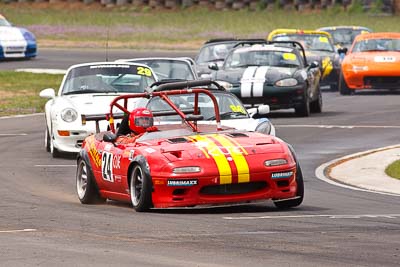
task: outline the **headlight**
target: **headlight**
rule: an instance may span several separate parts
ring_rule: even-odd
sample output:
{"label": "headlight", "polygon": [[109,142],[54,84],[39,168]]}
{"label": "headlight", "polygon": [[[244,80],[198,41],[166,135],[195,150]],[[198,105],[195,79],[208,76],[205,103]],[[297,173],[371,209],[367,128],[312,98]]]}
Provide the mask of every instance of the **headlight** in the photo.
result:
{"label": "headlight", "polygon": [[298,81],[296,79],[292,78],[286,78],[288,79],[283,79],[276,82],[275,84],[276,86],[285,87],[290,86],[294,86],[298,84]]}
{"label": "headlight", "polygon": [[264,165],[268,167],[274,166],[278,166],[287,164],[287,160],[285,159],[276,159],[272,160],[268,160],[264,162]]}
{"label": "headlight", "polygon": [[231,83],[224,81],[216,81],[216,82],[227,90],[229,90],[233,88],[233,85]]}
{"label": "headlight", "polygon": [[78,116],[77,112],[73,109],[71,108],[67,108],[61,111],[61,118],[66,122],[72,122],[76,120]]}
{"label": "headlight", "polygon": [[36,39],[34,35],[30,32],[27,31],[23,33],[24,38],[28,41],[35,41]]}
{"label": "headlight", "polygon": [[261,122],[256,128],[255,131],[258,132],[266,134],[270,134],[271,130],[271,123],[268,121],[263,121],[265,122]]}
{"label": "headlight", "polygon": [[197,173],[201,171],[201,168],[197,166],[190,166],[186,167],[178,167],[173,169],[173,173],[177,174],[186,173]]}

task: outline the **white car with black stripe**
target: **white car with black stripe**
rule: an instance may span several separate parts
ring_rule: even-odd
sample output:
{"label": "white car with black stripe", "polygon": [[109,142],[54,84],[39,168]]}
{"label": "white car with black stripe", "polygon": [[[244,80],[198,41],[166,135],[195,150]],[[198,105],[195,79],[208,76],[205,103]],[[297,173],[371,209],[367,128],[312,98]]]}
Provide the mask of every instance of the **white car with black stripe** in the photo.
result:
{"label": "white car with black stripe", "polygon": [[304,50],[300,44],[296,42],[271,42],[267,44],[259,44],[249,45],[245,43],[239,43],[230,51],[221,68],[217,64],[211,63],[208,67],[213,70],[212,79],[216,81],[223,86],[230,92],[234,94],[241,99],[244,104],[254,105],[267,104],[273,109],[287,109],[294,108],[297,115],[302,116],[309,116],[310,112],[322,112],[322,98],[320,88],[320,77],[321,75],[318,62],[312,62],[309,66],[305,56]]}

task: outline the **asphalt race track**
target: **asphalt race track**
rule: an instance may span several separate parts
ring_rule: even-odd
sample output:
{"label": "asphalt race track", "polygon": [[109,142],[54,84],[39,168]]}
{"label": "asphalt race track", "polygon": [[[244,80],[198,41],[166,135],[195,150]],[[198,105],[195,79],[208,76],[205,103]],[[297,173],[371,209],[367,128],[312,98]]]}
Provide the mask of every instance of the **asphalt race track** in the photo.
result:
{"label": "asphalt race track", "polygon": [[[399,112],[400,92],[366,92],[351,96],[340,96],[338,92],[323,91],[324,112],[307,118],[296,118],[291,110],[283,112],[272,112],[269,116],[276,127],[277,135],[292,144],[297,152],[305,178],[305,199],[300,207],[286,211],[278,211],[271,202],[226,207],[154,210],[148,213],[136,213],[130,205],[112,202],[102,205],[81,205],[76,195],[75,184],[75,158],[52,159],[44,147],[44,114],[25,117],[0,119],[0,169],[0,266],[253,266],[398,266],[400,261],[400,197],[351,190],[329,184],[316,178],[315,169],[322,164],[338,157],[357,152],[400,143],[400,117]],[[78,51],[62,51],[58,54],[52,50],[56,59],[52,60],[40,57],[30,61],[0,62],[0,69],[26,68],[37,63],[40,67],[64,68],[80,58],[86,61],[98,60],[94,53],[80,55]]]}

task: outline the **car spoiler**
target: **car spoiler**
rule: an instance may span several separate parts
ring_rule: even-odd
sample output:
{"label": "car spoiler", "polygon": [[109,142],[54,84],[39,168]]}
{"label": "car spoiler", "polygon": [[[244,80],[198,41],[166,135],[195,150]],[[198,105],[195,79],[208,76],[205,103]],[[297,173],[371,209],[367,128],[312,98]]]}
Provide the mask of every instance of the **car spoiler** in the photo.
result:
{"label": "car spoiler", "polygon": [[155,92],[157,92],[169,90],[176,90],[188,88],[193,87],[208,87],[212,85],[215,85],[217,89],[222,91],[226,91],[226,89],[222,86],[217,83],[217,82],[209,80],[185,80],[185,81],[174,79],[164,79],[166,80],[157,81],[150,85],[150,89],[151,88],[158,86],[158,87],[150,91]]}

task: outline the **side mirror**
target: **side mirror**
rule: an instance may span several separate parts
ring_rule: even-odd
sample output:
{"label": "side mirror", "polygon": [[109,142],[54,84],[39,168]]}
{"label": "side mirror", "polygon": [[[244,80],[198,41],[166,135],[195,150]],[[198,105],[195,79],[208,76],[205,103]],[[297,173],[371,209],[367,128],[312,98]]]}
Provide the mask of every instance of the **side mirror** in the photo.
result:
{"label": "side mirror", "polygon": [[103,136],[103,141],[106,142],[114,143],[117,138],[117,135],[111,132],[106,132]]}
{"label": "side mirror", "polygon": [[51,98],[49,99],[55,98],[55,90],[52,88],[46,88],[48,89],[43,89],[39,94],[40,97],[47,98]]}
{"label": "side mirror", "polygon": [[218,70],[219,68],[217,64],[218,63],[212,62],[214,63],[210,63],[208,66],[209,69],[214,70]]}
{"label": "side mirror", "polygon": [[270,106],[265,104],[259,106],[257,106],[259,107],[247,109],[248,114],[249,112],[250,117],[252,117],[257,114],[260,115],[264,115],[270,113]]}
{"label": "side mirror", "polygon": [[344,48],[339,48],[338,51],[339,54],[347,54],[348,50],[346,47],[342,47]]}
{"label": "side mirror", "polygon": [[318,61],[313,61],[309,66],[310,69],[314,68],[318,68],[319,66],[319,65]]}

